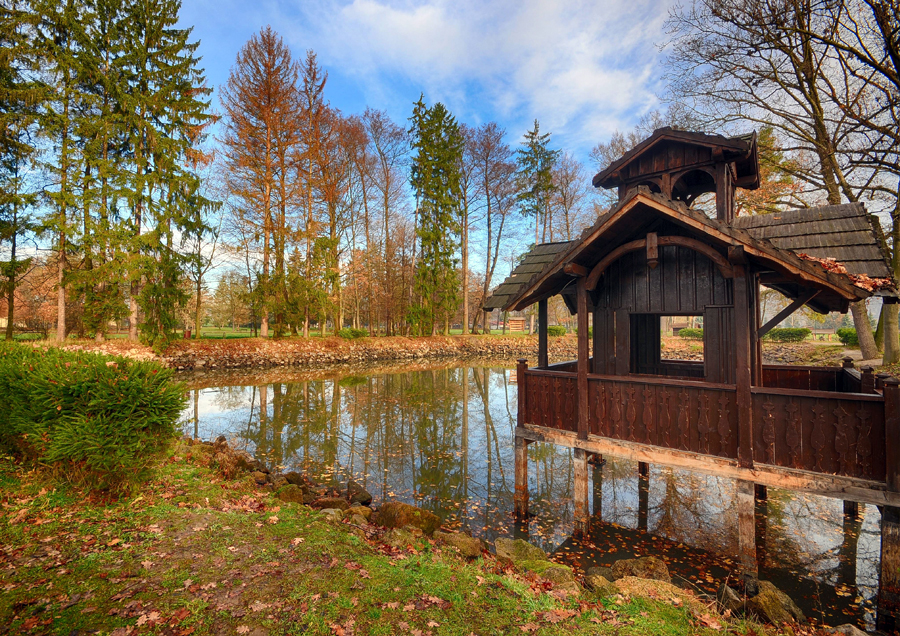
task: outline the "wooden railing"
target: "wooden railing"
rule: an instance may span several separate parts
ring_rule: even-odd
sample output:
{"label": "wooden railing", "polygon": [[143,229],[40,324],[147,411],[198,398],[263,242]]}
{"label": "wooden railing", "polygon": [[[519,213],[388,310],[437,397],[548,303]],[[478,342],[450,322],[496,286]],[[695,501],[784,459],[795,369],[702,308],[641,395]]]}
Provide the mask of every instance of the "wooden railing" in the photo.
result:
{"label": "wooden railing", "polygon": [[[871,394],[840,392],[851,386],[855,375],[842,369],[800,367],[794,374],[775,366],[767,368],[770,379],[781,378],[795,387],[755,387],[751,388],[752,434],[752,460],[757,463],[879,481],[900,470],[889,464],[887,446],[900,443],[886,440],[885,398],[873,389]],[[729,458],[738,460],[738,423],[735,385],[649,376],[615,376],[588,374],[588,425],[590,434],[612,439]],[[527,368],[520,367],[520,423],[577,433],[578,412],[577,376],[574,372]],[[812,388],[819,386],[834,387],[828,390]]]}
{"label": "wooden railing", "polygon": [[753,387],[752,392],[754,462],[883,481],[885,477],[885,417],[884,398],[879,394],[869,395],[775,388]]}
{"label": "wooden railing", "polygon": [[630,378],[590,375],[589,379],[590,433],[604,437],[732,458],[737,458],[737,428],[736,393],[735,386],[666,378]]}

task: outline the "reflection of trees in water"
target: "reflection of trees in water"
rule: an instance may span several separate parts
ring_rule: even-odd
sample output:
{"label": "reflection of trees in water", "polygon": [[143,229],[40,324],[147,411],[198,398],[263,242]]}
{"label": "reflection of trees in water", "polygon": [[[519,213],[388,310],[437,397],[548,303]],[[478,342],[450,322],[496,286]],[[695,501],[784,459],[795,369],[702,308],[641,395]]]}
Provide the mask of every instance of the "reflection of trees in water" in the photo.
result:
{"label": "reflection of trees in water", "polygon": [[860,505],[860,518],[854,519],[845,515],[840,500],[769,489],[766,532],[768,563],[774,567],[787,567],[795,571],[815,574],[816,579],[830,585],[839,585],[873,587],[877,586],[877,565],[879,558],[880,530],[874,508]]}
{"label": "reflection of trees in water", "polygon": [[[257,387],[225,387],[202,390],[214,396],[195,417],[190,405],[185,415],[185,427],[215,421],[215,434],[224,433],[263,459],[269,467],[300,468],[324,481],[344,487],[352,476],[378,498],[404,500],[430,509],[452,523],[492,537],[505,532],[512,522],[512,462],[516,396],[506,369],[464,367],[457,368],[289,383],[274,383]],[[549,446],[535,458],[532,481],[536,501],[545,501],[547,516],[541,521],[549,533],[562,537],[571,525],[572,464],[570,451]]]}
{"label": "reflection of trees in water", "polygon": [[[351,476],[380,500],[398,499],[432,509],[449,523],[490,539],[512,534],[513,458],[517,394],[508,369],[477,367],[457,368],[246,386],[226,386],[194,391],[181,420],[187,434],[197,430],[205,439],[225,434],[273,466],[302,469],[344,487]],[[735,482],[680,470],[651,467],[646,519],[649,532],[678,542],[731,555],[737,554]],[[846,582],[851,573],[840,502],[770,490],[766,531],[769,564],[796,563],[796,570],[813,572],[830,583]],[[532,444],[529,448],[529,478],[533,518],[529,524],[530,537],[549,549],[557,547],[572,530],[573,463],[571,450],[551,445]],[[602,477],[602,519],[630,527],[639,526],[638,470],[635,462],[608,457],[606,465],[591,472]],[[870,506],[857,548],[856,575],[862,595],[870,598],[877,583],[879,548],[878,516]]]}

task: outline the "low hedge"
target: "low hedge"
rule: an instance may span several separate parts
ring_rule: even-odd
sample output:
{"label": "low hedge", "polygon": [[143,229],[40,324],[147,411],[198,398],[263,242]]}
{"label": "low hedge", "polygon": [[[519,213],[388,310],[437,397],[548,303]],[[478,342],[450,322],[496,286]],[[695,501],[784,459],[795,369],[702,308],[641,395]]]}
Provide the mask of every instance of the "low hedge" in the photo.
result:
{"label": "low hedge", "polygon": [[687,339],[703,339],[703,328],[683,328],[679,330],[678,335],[679,337]]}
{"label": "low hedge", "polygon": [[122,490],[139,480],[175,437],[177,421],[187,401],[183,385],[172,381],[173,372],[157,363],[51,348],[45,349],[10,343],[0,346],[0,434],[0,443],[6,451],[22,459],[48,468],[61,478],[92,489]]}
{"label": "low hedge", "polygon": [[836,334],[841,342],[846,346],[858,346],[858,336],[855,328],[847,327],[836,329]]}
{"label": "low hedge", "polygon": [[558,337],[565,336],[567,332],[566,327],[559,325],[549,325],[547,328],[548,336],[553,337]]}
{"label": "low hedge", "polygon": [[350,327],[346,327],[341,329],[337,333],[337,335],[342,338],[351,340],[370,336],[369,333],[366,329],[359,329]]}
{"label": "low hedge", "polygon": [[807,338],[811,333],[810,328],[772,328],[764,337],[766,339],[777,342],[801,342]]}

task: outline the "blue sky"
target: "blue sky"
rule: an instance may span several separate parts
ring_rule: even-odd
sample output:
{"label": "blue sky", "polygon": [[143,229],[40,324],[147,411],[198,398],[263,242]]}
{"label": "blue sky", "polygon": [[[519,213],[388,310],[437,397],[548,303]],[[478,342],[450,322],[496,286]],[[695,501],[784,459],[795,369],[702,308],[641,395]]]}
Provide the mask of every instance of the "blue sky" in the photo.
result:
{"label": "blue sky", "polygon": [[665,0],[548,1],[404,0],[292,0],[182,0],[181,25],[193,27],[209,82],[216,88],[226,80],[239,48],[267,23],[283,37],[298,58],[312,48],[329,77],[325,95],[332,105],[347,113],[361,112],[367,106],[386,111],[399,123],[404,123],[421,91],[428,102],[443,101],[459,121],[474,125],[493,120],[507,129],[511,143],[517,143],[536,117],[543,132],[553,132],[553,146],[570,149],[585,163],[591,146],[608,139],[615,129],[630,129],[644,113],[658,106],[656,95],[660,91],[659,43],[665,39],[663,24],[669,3]]}

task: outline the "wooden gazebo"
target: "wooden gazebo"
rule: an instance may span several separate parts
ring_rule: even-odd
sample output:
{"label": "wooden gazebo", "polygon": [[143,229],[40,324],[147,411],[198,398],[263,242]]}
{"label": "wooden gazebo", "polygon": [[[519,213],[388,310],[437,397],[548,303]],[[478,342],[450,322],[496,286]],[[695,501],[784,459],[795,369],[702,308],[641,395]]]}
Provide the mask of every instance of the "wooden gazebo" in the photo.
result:
{"label": "wooden gazebo", "polygon": [[[575,530],[585,532],[590,524],[587,459],[590,454],[610,454],[649,463],[673,465],[737,478],[738,483],[742,561],[748,575],[756,571],[753,519],[754,486],[775,486],[886,506],[900,506],[900,385],[893,379],[876,378],[871,369],[767,365],[762,362],[760,338],[803,304],[819,312],[847,312],[850,303],[877,294],[894,303],[897,291],[889,278],[878,280],[828,271],[814,258],[767,240],[767,224],[734,219],[735,190],[759,187],[756,135],[732,138],[662,128],[593,179],[594,186],[619,189],[619,201],[576,241],[536,247],[511,276],[487,304],[514,311],[538,304],[539,352],[535,368],[520,360],[518,371],[519,402],[516,442],[516,513],[528,514],[527,445],[538,440],[575,448]],[[560,293],[578,320],[578,361],[548,364],[547,299]],[[659,323],[664,316],[703,317],[703,361],[667,360],[662,354]],[[759,285],[775,288],[793,300],[785,310],[762,325],[759,303]],[[866,216],[869,225],[853,237],[873,263],[885,264],[879,230]],[[858,217],[861,206],[829,206],[830,219],[842,215]],[[889,511],[883,515],[887,529],[894,519]],[[831,230],[843,224],[822,219]]]}

